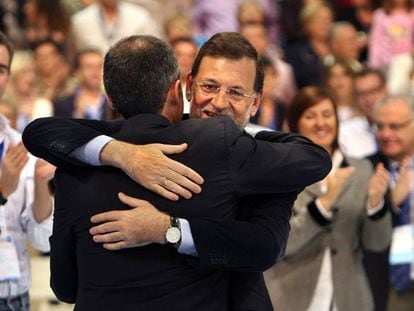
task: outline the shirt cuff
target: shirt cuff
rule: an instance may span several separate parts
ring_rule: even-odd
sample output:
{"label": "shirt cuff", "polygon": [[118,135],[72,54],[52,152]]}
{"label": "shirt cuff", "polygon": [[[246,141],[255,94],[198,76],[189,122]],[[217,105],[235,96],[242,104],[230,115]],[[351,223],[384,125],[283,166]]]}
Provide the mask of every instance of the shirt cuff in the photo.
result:
{"label": "shirt cuff", "polygon": [[100,166],[101,164],[99,158],[101,151],[106,144],[114,138],[104,135],[100,135],[91,140],[87,143],[73,150],[69,155],[74,158],[84,163],[94,166]]}
{"label": "shirt cuff", "polygon": [[319,211],[322,215],[324,217],[328,220],[332,220],[333,216],[333,215],[332,211],[327,211],[323,206],[318,197],[315,201],[315,205]]}
{"label": "shirt cuff", "polygon": [[366,207],[367,211],[367,215],[369,216],[372,216],[381,211],[384,205],[384,200],[382,197],[378,205],[374,207],[370,207],[369,204],[369,202],[368,201]]}
{"label": "shirt cuff", "polygon": [[194,256],[198,256],[197,251],[195,248],[194,242],[189,222],[185,219],[179,218],[181,230],[181,241],[180,245],[178,249],[178,252],[182,254]]}

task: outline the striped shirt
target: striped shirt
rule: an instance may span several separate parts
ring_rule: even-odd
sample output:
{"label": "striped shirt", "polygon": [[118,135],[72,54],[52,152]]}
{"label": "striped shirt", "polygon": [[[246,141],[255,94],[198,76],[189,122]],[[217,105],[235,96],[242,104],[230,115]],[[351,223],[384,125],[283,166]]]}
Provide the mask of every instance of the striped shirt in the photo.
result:
{"label": "striped shirt", "polygon": [[[30,270],[30,260],[28,251],[26,247],[27,240],[30,240],[33,246],[37,249],[45,252],[49,251],[49,237],[52,232],[52,216],[49,217],[41,223],[37,223],[33,216],[32,209],[34,197],[34,177],[35,159],[32,155],[21,173],[18,186],[15,192],[9,196],[6,204],[0,207],[4,212],[6,228],[7,232],[12,236],[18,259],[20,272],[21,277],[16,281],[0,281],[0,298],[4,298],[16,296],[28,291],[31,283]],[[18,132],[9,127],[8,122],[4,117],[0,115],[0,142],[4,142],[4,153],[10,144],[17,144],[21,139]]]}

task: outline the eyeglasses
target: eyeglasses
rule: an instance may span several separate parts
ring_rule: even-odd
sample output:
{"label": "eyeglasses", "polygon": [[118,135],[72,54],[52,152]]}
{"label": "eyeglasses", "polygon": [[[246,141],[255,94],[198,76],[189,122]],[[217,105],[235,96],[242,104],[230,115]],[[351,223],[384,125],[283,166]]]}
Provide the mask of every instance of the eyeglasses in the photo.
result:
{"label": "eyeglasses", "polygon": [[414,121],[412,120],[407,120],[407,121],[400,123],[391,123],[387,124],[379,123],[374,124],[374,127],[376,131],[383,131],[387,128],[389,128],[391,131],[396,132],[400,131],[404,128],[411,124]]}
{"label": "eyeglasses", "polygon": [[[256,95],[255,91],[250,92],[250,93],[241,89],[232,88],[228,88],[226,89],[225,90],[225,99],[232,102],[240,102],[249,99],[253,97],[255,99]],[[219,93],[221,89],[221,87],[211,82],[201,82],[195,81],[194,84],[199,87],[201,91],[204,96],[209,96],[213,97]]]}
{"label": "eyeglasses", "polygon": [[383,90],[384,88],[384,86],[382,84],[378,86],[370,89],[358,91],[355,92],[357,97],[363,98],[368,96],[377,94]]}

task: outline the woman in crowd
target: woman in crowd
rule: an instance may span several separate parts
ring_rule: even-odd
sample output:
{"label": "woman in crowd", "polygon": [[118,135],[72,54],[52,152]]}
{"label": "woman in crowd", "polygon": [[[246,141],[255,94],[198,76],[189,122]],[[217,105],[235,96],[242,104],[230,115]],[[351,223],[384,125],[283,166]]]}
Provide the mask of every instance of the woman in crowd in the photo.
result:
{"label": "woman in crowd", "polygon": [[334,98],[338,113],[339,121],[342,122],[355,116],[360,115],[360,113],[355,96],[354,91],[354,79],[353,81],[354,72],[352,68],[349,64],[345,62],[337,61],[331,65],[326,68],[325,75],[325,84],[328,89],[331,93]]}
{"label": "woman in crowd", "polygon": [[287,47],[286,56],[287,62],[291,64],[294,70],[297,88],[312,85],[321,85],[323,66],[323,61],[330,51],[328,43],[329,34],[331,30],[333,19],[333,11],[331,7],[328,3],[321,1],[305,4],[300,13],[300,20],[302,27],[304,38]]}
{"label": "woman in crowd", "polygon": [[383,206],[383,199],[389,180],[388,173],[383,166],[378,166],[374,173],[371,165],[368,161],[349,158],[343,155],[337,144],[338,120],[334,102],[328,93],[318,87],[308,87],[299,91],[289,107],[287,119],[290,130],[301,134],[326,148],[331,154],[333,165],[332,170],[326,179],[305,189],[298,197],[295,203],[291,220],[291,231],[284,260],[266,272],[266,281],[273,304],[286,310],[316,310],[320,311],[337,310],[373,310],[372,296],[361,261],[361,247],[372,250],[383,250],[389,245],[391,232],[391,222],[389,213]]}

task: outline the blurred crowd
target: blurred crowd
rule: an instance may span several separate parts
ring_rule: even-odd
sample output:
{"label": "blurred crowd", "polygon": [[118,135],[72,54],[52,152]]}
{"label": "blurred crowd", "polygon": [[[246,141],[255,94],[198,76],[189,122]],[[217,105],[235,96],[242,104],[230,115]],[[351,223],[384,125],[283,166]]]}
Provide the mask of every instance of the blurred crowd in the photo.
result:
{"label": "blurred crowd", "polygon": [[[108,120],[119,117],[108,105],[102,82],[103,58],[109,47],[126,35],[147,34],[162,38],[171,44],[179,62],[184,93],[186,76],[201,44],[217,32],[230,31],[240,32],[252,43],[260,55],[265,69],[265,78],[262,103],[258,112],[250,121],[258,125],[277,130],[298,132],[326,148],[331,153],[334,168],[326,180],[305,190],[299,197],[295,205],[291,222],[291,235],[283,262],[270,270],[266,275],[271,296],[276,307],[285,310],[383,310],[390,304],[389,310],[414,310],[414,268],[406,263],[389,264],[389,246],[392,239],[391,226],[408,225],[414,223],[414,9],[414,2],[410,0],[227,0],[119,0],[2,0],[0,4],[0,29],[13,41],[16,50],[11,66],[10,81],[0,103],[0,112],[8,118],[11,126],[21,132],[29,122],[38,117],[53,116]],[[395,281],[394,266],[404,268],[405,284]],[[350,288],[359,289],[359,297],[349,296]]]}

